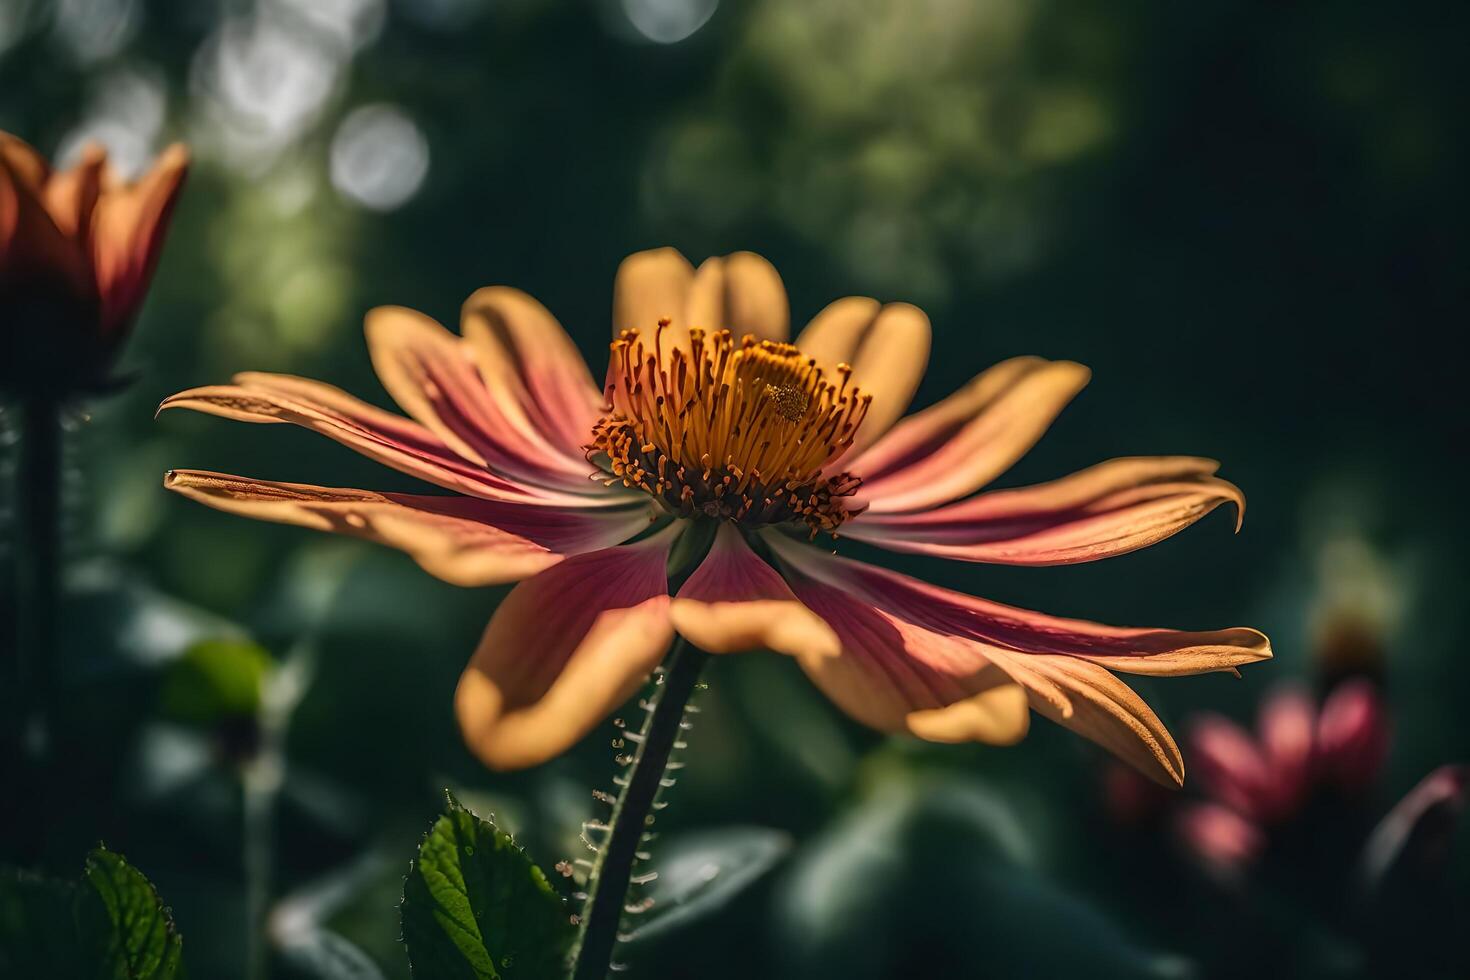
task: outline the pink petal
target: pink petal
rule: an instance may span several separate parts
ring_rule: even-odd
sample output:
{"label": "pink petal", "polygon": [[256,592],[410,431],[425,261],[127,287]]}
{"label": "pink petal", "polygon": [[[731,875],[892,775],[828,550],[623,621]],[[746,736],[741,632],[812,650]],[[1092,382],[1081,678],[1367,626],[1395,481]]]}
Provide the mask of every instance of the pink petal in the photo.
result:
{"label": "pink petal", "polygon": [[1215,804],[1190,804],[1181,809],[1177,818],[1176,828],[1185,846],[1211,870],[1229,877],[1237,876],[1258,859],[1266,845],[1265,835],[1257,825],[1226,808]]}
{"label": "pink petal", "polygon": [[455,709],[466,744],[487,765],[500,771],[537,765],[569,749],[637,691],[663,657],[674,635],[668,614],[666,567],[669,548],[682,526],[678,524],[637,543],[573,557],[516,586],[498,608],[456,690]]}
{"label": "pink petal", "polygon": [[841,643],[838,657],[800,658],[802,668],[822,692],[854,719],[883,732],[905,732],[937,742],[975,741],[1003,745],[1020,741],[1028,729],[1027,698],[1019,687],[985,657],[979,646],[930,630],[813,578],[787,573],[793,589],[803,603],[828,623]]}
{"label": "pink petal", "polygon": [[1292,684],[1283,684],[1264,700],[1259,712],[1258,725],[1262,747],[1270,772],[1273,816],[1283,817],[1296,811],[1308,793],[1313,757],[1317,715],[1314,703],[1305,691]]}
{"label": "pink petal", "polygon": [[1353,792],[1365,790],[1374,783],[1387,755],[1389,736],[1389,726],[1381,696],[1370,680],[1359,679],[1342,682],[1325,700],[1317,726],[1318,765],[1322,776]]}
{"label": "pink petal", "polygon": [[680,589],[669,610],[675,629],[696,646],[710,653],[727,653],[762,648],[806,658],[836,657],[840,642],[826,623],[803,605],[776,571],[755,555],[732,524],[721,523],[709,553]]}
{"label": "pink petal", "polygon": [[[467,323],[475,339],[471,343],[453,335],[430,318],[403,307],[378,307],[367,314],[366,331],[374,367],[387,390],[404,410],[462,457],[506,478],[571,493],[596,494],[591,478],[595,471],[576,444],[566,445],[566,433],[585,423],[584,438],[590,437],[596,402],[584,401],[553,427],[543,420],[547,412],[567,411],[563,401],[577,390],[567,378],[567,351],[554,355],[552,338],[540,338],[547,346],[537,354],[539,376],[533,379],[522,376],[533,363],[523,351],[526,346],[535,347],[536,308],[512,301],[505,291],[473,297],[466,306]],[[517,320],[515,332],[506,327],[507,314]],[[543,406],[532,391],[548,401]]]}
{"label": "pink petal", "polygon": [[1035,444],[1061,410],[1087,383],[1090,372],[1079,364],[1026,357],[1013,359],[994,366],[951,397],[898,423],[868,450],[840,464],[864,482],[859,494],[874,515],[926,509],[969,494],[1004,472]]}
{"label": "pink petal", "polygon": [[[951,592],[880,568],[826,554],[774,531],[763,536],[778,558],[797,596],[832,625],[846,647],[860,639],[885,663],[921,650],[928,667],[963,679],[991,663],[1025,688],[1033,708],[1105,746],[1162,783],[1175,784],[1182,780],[1183,768],[1177,746],[1152,711],[1101,665],[1142,672],[1179,673],[1224,669],[1269,655],[1262,636],[1248,629],[1194,634],[1163,630],[1130,630],[1044,616]],[[891,684],[915,685],[891,670]],[[852,637],[861,624],[865,636]]]}
{"label": "pink petal", "polygon": [[814,548],[800,547],[783,535],[769,531],[764,537],[783,560],[805,572],[866,596],[900,595],[905,604],[948,631],[1020,653],[1064,655],[1087,660],[1119,672],[1170,676],[1228,670],[1272,657],[1268,639],[1256,630],[1242,627],[1212,631],[1192,632],[1158,628],[1118,627],[1038,613],[947,590],[876,566],[828,555]]}
{"label": "pink petal", "polygon": [[1254,819],[1263,819],[1271,815],[1277,794],[1273,781],[1274,777],[1263,754],[1245,731],[1233,722],[1218,715],[1206,714],[1196,718],[1191,726],[1190,741],[1193,763],[1207,792],[1225,805]]}
{"label": "pink petal", "polygon": [[533,434],[543,434],[563,459],[570,461],[572,475],[586,476],[587,468],[584,448],[602,411],[604,398],[579,350],[549,311],[532,297],[516,289],[498,286],[477,290],[463,305],[461,328],[480,370],[487,396],[509,417],[525,416]]}
{"label": "pink petal", "polygon": [[1244,496],[1231,483],[1211,477],[1218,464],[1189,456],[1115,459],[1053,482],[1019,489],[992,491],[932,510],[900,514],[864,512],[845,526],[842,534],[895,551],[920,553],[960,560],[1023,565],[1052,565],[1092,561],[1140,549],[1175,534],[1227,501],[1243,512]]}
{"label": "pink petal", "polygon": [[571,555],[610,547],[647,529],[652,513],[646,508],[619,510],[575,509],[507,503],[462,496],[424,496],[275,482],[201,471],[175,470],[166,475],[164,486],[216,509],[252,518],[360,537],[405,551],[429,573],[457,585],[479,586],[518,581],[533,575]]}
{"label": "pink petal", "polygon": [[387,466],[456,492],[489,499],[573,506],[610,506],[624,501],[614,496],[589,497],[543,490],[498,476],[448,450],[444,443],[421,425],[369,405],[336,388],[311,380],[281,375],[246,373],[237,376],[235,385],[201,387],[176,394],[163,402],[159,410],[182,408],[252,423],[292,423],[319,433]]}

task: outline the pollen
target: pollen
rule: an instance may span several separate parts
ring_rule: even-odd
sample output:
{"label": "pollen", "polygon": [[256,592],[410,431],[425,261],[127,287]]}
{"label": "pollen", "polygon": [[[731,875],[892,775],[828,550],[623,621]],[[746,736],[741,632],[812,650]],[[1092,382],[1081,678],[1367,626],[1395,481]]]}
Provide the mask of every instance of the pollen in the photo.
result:
{"label": "pollen", "polygon": [[717,518],[752,526],[786,523],[806,524],[813,536],[822,531],[833,532],[854,513],[852,499],[861,482],[848,472],[827,472],[850,447],[872,399],[851,383],[851,368],[841,363],[832,377],[795,346],[691,327],[689,348],[670,343],[668,320],[661,320],[648,343],[639,330],[626,330],[612,343],[606,414],[595,424],[587,456],[605,471],[604,481],[642,489],[675,516]]}

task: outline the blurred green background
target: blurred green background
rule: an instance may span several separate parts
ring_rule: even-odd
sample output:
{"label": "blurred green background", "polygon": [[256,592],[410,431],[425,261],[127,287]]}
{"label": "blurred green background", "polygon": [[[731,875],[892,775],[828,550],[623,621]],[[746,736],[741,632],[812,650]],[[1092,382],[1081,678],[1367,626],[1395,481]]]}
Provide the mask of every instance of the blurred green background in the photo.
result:
{"label": "blurred green background", "polygon": [[[399,554],[228,517],[164,493],[159,478],[172,465],[339,486],[404,489],[409,481],[310,434],[151,413],[164,395],[252,368],[319,377],[385,405],[360,336],[362,313],[380,303],[406,304],[453,324],[463,297],[492,282],[523,287],[555,312],[595,366],[605,355],[613,269],[626,252],[668,243],[697,259],[742,248],[769,256],[785,278],[797,323],[850,292],[919,303],[935,324],[934,359],[915,403],[930,404],[994,361],[1021,353],[1076,359],[1094,369],[1094,382],[1003,484],[1035,483],[1119,454],[1214,456],[1251,501],[1241,536],[1222,513],[1159,547],[1097,565],[1021,570],[886,556],[883,561],[946,586],[1061,615],[1194,629],[1252,624],[1272,636],[1277,659],[1245,673],[1136,685],[1182,740],[1190,713],[1209,707],[1249,722],[1260,694],[1281,678],[1322,679],[1313,636],[1336,609],[1363,612],[1375,637],[1396,740],[1372,808],[1380,813],[1438,764],[1470,759],[1466,522],[1461,479],[1469,418],[1461,380],[1466,267],[1466,7],[1451,3],[1002,0],[586,0],[0,0],[0,125],[62,161],[96,138],[132,173],[171,139],[188,141],[196,159],[153,290],[124,363],[135,383],[75,421],[68,448],[67,755],[76,789],[45,847],[63,865],[100,839],[129,855],[174,906],[194,977],[244,976],[250,903],[269,893],[274,937],[287,948],[316,915],[396,977],[407,976],[394,909],[406,863],[449,787],[512,830],[544,867],[578,854],[577,831],[612,774],[611,725],[563,760],[513,777],[485,773],[460,746],[450,711],[452,687],[502,590],[461,590],[430,580]],[[1128,832],[1108,813],[1100,754],[1045,722],[1009,751],[885,740],[846,721],[787,662],[766,654],[717,661],[667,834],[733,826],[775,828],[770,870],[713,915],[633,944],[623,956],[648,977],[893,976],[924,967],[968,975],[1230,975],[1250,951],[1224,949],[1244,906],[1195,872],[1168,831]],[[1377,970],[1356,934],[1289,903],[1279,912],[1313,938],[1291,954],[1305,976]],[[1469,877],[1461,848],[1447,895],[1462,909]],[[277,954],[277,974],[309,976],[308,955]]]}

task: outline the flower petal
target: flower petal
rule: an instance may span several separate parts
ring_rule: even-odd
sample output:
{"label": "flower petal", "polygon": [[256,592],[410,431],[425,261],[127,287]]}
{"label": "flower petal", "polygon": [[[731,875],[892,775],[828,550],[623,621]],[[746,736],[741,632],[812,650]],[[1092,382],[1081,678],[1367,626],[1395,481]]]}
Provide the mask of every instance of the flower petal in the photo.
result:
{"label": "flower petal", "polygon": [[826,623],[803,605],[775,570],[755,555],[732,524],[722,523],[708,554],[672,600],[670,614],[675,630],[696,646],[712,654],[761,649],[816,659],[838,655],[840,642]]}
{"label": "flower petal", "polygon": [[881,732],[908,732],[931,741],[950,742],[977,741],[999,745],[1012,744],[1024,737],[1029,726],[1026,694],[980,652],[977,646],[922,627],[833,586],[797,575],[789,577],[794,591],[809,608],[827,622],[840,640],[841,650],[837,657],[800,656],[799,663],[819,689],[851,717]]}
{"label": "flower petal", "polygon": [[1029,357],[1008,360],[987,370],[954,395],[900,422],[870,449],[842,464],[863,481],[859,494],[873,514],[921,510],[964,496],[1001,475],[1034,445],[1064,406],[1088,383],[1089,371],[1074,362],[1051,362]]}
{"label": "flower petal", "polygon": [[1389,726],[1381,695],[1371,681],[1360,678],[1343,682],[1328,695],[1323,704],[1316,731],[1317,763],[1322,775],[1349,791],[1363,792],[1375,782],[1388,752]]}
{"label": "flower petal", "polygon": [[1317,711],[1312,699],[1304,689],[1292,683],[1283,683],[1271,692],[1262,702],[1258,714],[1258,727],[1262,747],[1271,771],[1271,781],[1274,798],[1271,802],[1276,812],[1284,816],[1295,811],[1308,793],[1313,757]]}
{"label": "flower petal", "polygon": [[[551,440],[535,420],[540,413],[522,379],[508,380],[504,346],[497,351],[489,334],[495,329],[491,311],[480,305],[471,316],[480,343],[467,343],[428,317],[413,310],[389,306],[371,310],[366,319],[366,335],[375,370],[392,397],[409,414],[465,459],[506,477],[575,494],[603,494],[603,490],[590,479],[593,469],[581,454]],[[561,422],[572,425],[587,419],[584,405],[577,415]],[[523,305],[516,312],[529,313]],[[542,382],[543,389],[555,386]]]}
{"label": "flower petal", "polygon": [[635,328],[646,338],[651,338],[659,320],[666,317],[672,322],[668,339],[688,349],[687,323],[684,318],[695,270],[683,255],[673,248],[664,247],[635,253],[622,260],[615,277],[613,303],[613,337],[617,338],[622,331]]}
{"label": "flower petal", "polygon": [[1212,871],[1228,877],[1236,876],[1257,859],[1266,847],[1266,837],[1258,826],[1229,809],[1216,803],[1187,804],[1177,815],[1176,829],[1186,847]]}
{"label": "flower petal", "polygon": [[501,438],[503,453],[550,451],[559,458],[547,461],[585,486],[589,469],[583,449],[602,410],[604,398],[575,344],[548,310],[529,295],[510,287],[496,286],[477,290],[463,305],[461,329],[479,368],[487,397],[516,434],[516,440]]}
{"label": "flower petal", "polygon": [[867,297],[847,297],[833,302],[817,314],[797,338],[796,345],[829,372],[842,362],[853,367],[853,383],[873,397],[864,421],[845,459],[852,459],[877,440],[902,416],[919,384],[928,360],[931,338],[929,319],[920,309],[905,303],[881,304]]}
{"label": "flower petal", "polygon": [[1042,615],[952,592],[874,566],[830,555],[778,532],[766,532],[764,538],[778,558],[795,593],[846,639],[842,628],[818,608],[820,601],[808,595],[806,582],[817,582],[843,591],[854,599],[854,616],[861,616],[864,604],[889,619],[943,636],[974,665],[977,657],[996,666],[1028,690],[1034,708],[1104,745],[1154,778],[1169,785],[1182,779],[1183,768],[1176,744],[1147,706],[1103,668],[1139,673],[1176,674],[1229,669],[1270,656],[1268,641],[1254,630],[1240,629],[1201,633],[1114,627]]}
{"label": "flower petal", "polygon": [[1223,716],[1208,713],[1195,718],[1191,725],[1190,738],[1191,752],[1206,791],[1228,807],[1253,819],[1259,820],[1274,816],[1275,801],[1279,796],[1275,783],[1275,777],[1259,747],[1241,727]]}
{"label": "flower petal", "polygon": [[41,279],[45,289],[60,288],[73,295],[91,296],[95,289],[79,249],[59,228],[45,205],[45,186],[51,175],[45,160],[24,142],[0,131],[0,288],[8,289],[23,282],[32,291],[39,285],[34,280]]}
{"label": "flower petal", "polygon": [[1234,485],[1211,476],[1218,465],[1214,461],[1189,457],[1142,457],[1111,460],[1056,481],[1029,487],[986,492],[959,502],[929,510],[903,514],[863,512],[842,529],[844,535],[895,551],[919,553],[958,560],[1021,565],[1054,565],[1091,561],[1138,550],[1179,532],[1226,502],[1237,507],[1237,529],[1245,497]]}
{"label": "flower petal", "polygon": [[480,586],[520,581],[572,555],[610,547],[647,529],[652,513],[647,509],[604,511],[520,505],[462,496],[425,496],[276,482],[202,471],[177,470],[167,473],[163,486],[216,509],[252,518],[360,537],[404,551],[429,573],[458,586]]}
{"label": "flower petal", "polygon": [[101,184],[106,157],[104,149],[94,143],[89,143],[83,151],[81,160],[69,170],[53,174],[44,187],[44,203],[54,222],[63,235],[85,239],[90,236],[94,210],[101,193]]}
{"label": "flower petal", "polygon": [[752,252],[736,252],[724,257],[711,257],[702,262],[694,277],[687,300],[685,323],[711,330],[729,329],[737,338],[750,333],[761,339],[782,342],[789,338],[790,314],[786,291],[779,275],[769,261]]}
{"label": "flower petal", "polygon": [[336,388],[314,381],[282,375],[247,373],[236,376],[236,385],[208,386],[184,391],[164,400],[159,410],[185,408],[235,420],[257,423],[294,423],[326,436],[380,463],[447,489],[487,499],[574,506],[605,506],[620,502],[615,496],[583,497],[538,490],[495,475],[449,451],[435,435],[413,421],[373,407]]}
{"label": "flower petal", "polygon": [[104,330],[118,331],[134,316],[141,305],[162,248],[168,223],[188,168],[190,154],[182,144],[174,144],[162,153],[150,171],[136,183],[127,187],[106,188],[97,202],[92,221],[91,256],[99,294],[101,298]]}
{"label": "flower petal", "polygon": [[1458,821],[1470,798],[1470,765],[1445,765],[1433,771],[1400,800],[1372,832],[1362,854],[1361,873],[1369,887],[1378,888],[1384,885],[1396,868],[1409,864],[1411,871],[1442,870],[1449,868],[1448,849],[1456,835]]}
{"label": "flower petal", "polygon": [[674,633],[669,621],[666,570],[669,546],[682,528],[679,524],[637,543],[573,557],[518,585],[498,607],[455,693],[455,709],[467,746],[487,765],[500,771],[537,765],[567,750],[638,690],[666,652]]}

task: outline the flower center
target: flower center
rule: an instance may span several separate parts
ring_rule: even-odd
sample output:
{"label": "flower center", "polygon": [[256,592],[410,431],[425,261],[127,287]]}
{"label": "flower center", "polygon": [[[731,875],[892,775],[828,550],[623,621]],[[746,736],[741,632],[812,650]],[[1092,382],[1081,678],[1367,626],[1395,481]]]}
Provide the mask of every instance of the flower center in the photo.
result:
{"label": "flower center", "polygon": [[690,348],[675,347],[665,354],[667,320],[660,321],[650,350],[637,330],[626,330],[612,343],[607,412],[595,425],[587,453],[614,476],[611,480],[650,493],[670,512],[683,517],[706,516],[752,525],[804,522],[812,532],[833,531],[854,513],[848,507],[860,481],[847,472],[825,476],[822,470],[849,448],[872,399],[850,383],[851,367],[839,363],[834,380],[793,345],[690,328]]}

